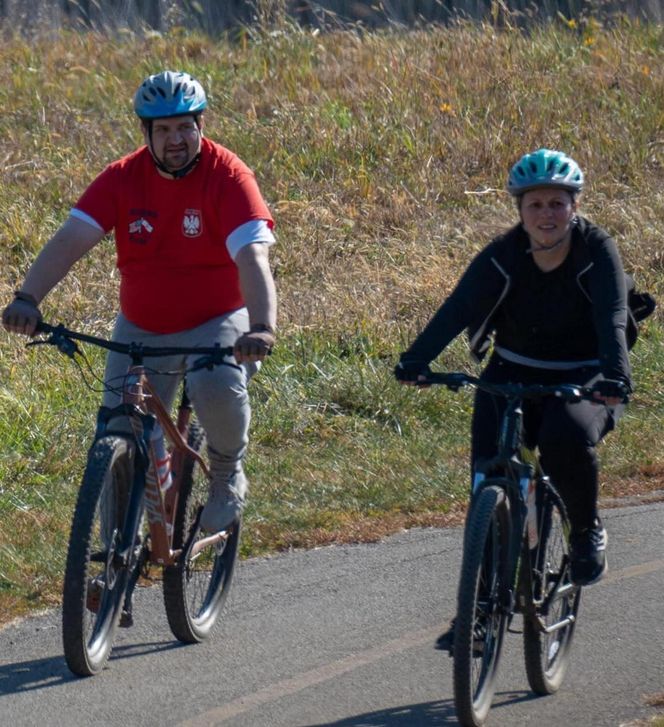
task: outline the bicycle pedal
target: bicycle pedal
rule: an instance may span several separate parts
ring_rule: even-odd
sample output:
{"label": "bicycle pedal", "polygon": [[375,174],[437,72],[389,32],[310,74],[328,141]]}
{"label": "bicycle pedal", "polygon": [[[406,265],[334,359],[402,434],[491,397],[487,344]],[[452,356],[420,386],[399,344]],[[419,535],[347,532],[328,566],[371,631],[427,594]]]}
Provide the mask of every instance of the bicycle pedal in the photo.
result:
{"label": "bicycle pedal", "polygon": [[102,595],[105,585],[99,578],[93,578],[89,580],[86,598],[86,609],[93,613],[97,613],[99,610]]}

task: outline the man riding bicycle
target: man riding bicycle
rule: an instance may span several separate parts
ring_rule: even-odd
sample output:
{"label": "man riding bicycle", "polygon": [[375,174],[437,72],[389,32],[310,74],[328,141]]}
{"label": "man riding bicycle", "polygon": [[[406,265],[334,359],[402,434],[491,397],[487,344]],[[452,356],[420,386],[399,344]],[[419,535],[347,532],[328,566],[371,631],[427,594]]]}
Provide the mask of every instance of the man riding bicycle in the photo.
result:
{"label": "man riding bicycle", "polygon": [[[540,149],[521,158],[509,172],[508,191],[515,199],[520,222],[494,240],[475,257],[456,287],[409,349],[402,355],[394,373],[400,381],[413,384],[425,379],[429,364],[463,329],[468,329],[472,351],[479,360],[485,355],[493,335],[493,351],[481,377],[492,383],[550,384],[571,383],[594,387],[598,405],[585,400],[573,404],[551,396],[524,404],[524,432],[527,445],[539,448],[542,465],[563,497],[572,527],[570,542],[571,578],[576,585],[588,585],[601,579],[606,569],[606,533],[598,513],[598,464],[595,446],[613,428],[623,408],[622,399],[632,390],[626,333],[628,317],[626,281],[616,244],[607,232],[577,214],[584,176],[576,161],[558,151]],[[472,465],[495,455],[498,430],[506,404],[503,398],[477,390],[472,423]]]}
{"label": "man riding bicycle", "polygon": [[[275,343],[277,295],[267,256],[274,241],[272,217],[260,193],[254,174],[234,153],[203,136],[206,95],[200,83],[185,72],[164,71],[146,78],[134,95],[134,110],[139,118],[145,145],[109,165],[83,193],[66,221],[42,249],[2,317],[5,329],[32,336],[41,317],[39,306],[50,290],[65,277],[71,267],[113,229],[120,275],[120,305],[112,340],[163,347],[232,346],[238,366],[221,366],[195,372],[187,378],[188,393],[207,436],[211,475],[209,496],[200,524],[211,533],[223,530],[241,514],[249,487],[242,466],[248,442],[250,414],[247,381]],[[118,391],[128,363],[126,357],[110,352],[106,362],[104,406],[114,408],[120,403]],[[180,377],[171,375],[154,375],[149,378],[159,397],[170,406]],[[186,356],[155,360],[157,370],[183,372],[187,366]]]}

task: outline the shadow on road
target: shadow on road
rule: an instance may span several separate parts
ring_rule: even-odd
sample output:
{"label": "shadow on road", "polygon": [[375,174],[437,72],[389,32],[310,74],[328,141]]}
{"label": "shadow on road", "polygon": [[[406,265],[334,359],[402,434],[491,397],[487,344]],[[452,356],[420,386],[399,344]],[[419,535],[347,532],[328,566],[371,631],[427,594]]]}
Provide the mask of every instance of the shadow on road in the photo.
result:
{"label": "shadow on road", "polygon": [[[458,725],[456,717],[454,704],[452,700],[437,701],[397,707],[389,709],[365,713],[333,722],[311,724],[306,727],[426,727],[438,725]],[[529,691],[498,692],[495,697],[492,709],[500,709],[501,706],[536,699],[536,695]]]}
{"label": "shadow on road", "polygon": [[523,690],[521,691],[510,691],[496,692],[492,704],[492,710],[498,710],[503,706],[513,705],[522,702],[526,702],[545,698],[544,696],[535,694],[535,693],[529,690]]}
{"label": "shadow on road", "polygon": [[[78,679],[69,671],[63,656],[52,657],[0,665],[0,696],[42,689],[57,686]],[[123,645],[115,647],[110,658],[110,663],[124,659],[171,650],[185,646],[178,641],[169,641]]]}
{"label": "shadow on road", "polygon": [[366,713],[331,722],[312,724],[307,727],[427,727],[431,725],[454,725],[458,724],[455,716],[454,703],[450,700],[437,701],[397,707],[389,709]]}

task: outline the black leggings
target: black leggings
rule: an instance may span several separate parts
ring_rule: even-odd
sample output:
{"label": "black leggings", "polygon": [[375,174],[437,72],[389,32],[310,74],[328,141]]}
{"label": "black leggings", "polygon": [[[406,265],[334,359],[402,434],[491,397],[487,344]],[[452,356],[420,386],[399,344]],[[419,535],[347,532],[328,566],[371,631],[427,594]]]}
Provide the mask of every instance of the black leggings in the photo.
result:
{"label": "black leggings", "polygon": [[[597,516],[598,482],[598,464],[595,445],[613,428],[624,407],[608,407],[585,401],[571,403],[552,397],[536,401],[523,401],[525,445],[530,448],[539,447],[541,467],[550,477],[564,499],[573,529],[582,529],[591,526]],[[589,385],[602,377],[597,367],[586,367],[564,371],[531,368],[509,362],[494,354],[481,377],[495,383],[547,384],[570,383]],[[495,456],[500,423],[506,404],[506,399],[477,390],[472,423],[472,464],[479,459]]]}

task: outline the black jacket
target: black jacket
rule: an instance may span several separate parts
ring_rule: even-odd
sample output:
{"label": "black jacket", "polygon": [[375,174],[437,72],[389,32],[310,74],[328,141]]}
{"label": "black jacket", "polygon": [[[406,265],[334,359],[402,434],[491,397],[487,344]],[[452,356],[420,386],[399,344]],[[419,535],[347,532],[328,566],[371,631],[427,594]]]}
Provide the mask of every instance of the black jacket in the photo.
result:
{"label": "black jacket", "polygon": [[[527,235],[521,223],[493,240],[473,260],[455,288],[408,350],[401,356],[402,360],[432,361],[464,329],[468,333],[472,353],[477,360],[481,360],[489,349],[495,314],[510,289],[518,254],[522,254]],[[632,386],[627,349],[626,332],[628,323],[627,287],[621,260],[614,241],[607,232],[583,218],[579,218],[573,230],[570,254],[576,273],[576,280],[582,291],[592,304],[594,325],[598,343],[597,355],[602,373],[606,378],[620,380]]]}

